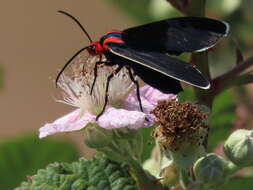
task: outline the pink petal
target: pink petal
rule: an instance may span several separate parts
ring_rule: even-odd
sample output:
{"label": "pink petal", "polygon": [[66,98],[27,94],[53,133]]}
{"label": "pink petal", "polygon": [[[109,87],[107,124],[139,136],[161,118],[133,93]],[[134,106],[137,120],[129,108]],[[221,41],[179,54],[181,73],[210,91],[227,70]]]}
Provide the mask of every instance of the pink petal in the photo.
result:
{"label": "pink petal", "polygon": [[163,93],[160,91],[147,85],[140,88],[140,92],[141,96],[148,100],[151,104],[156,105],[157,105],[158,101],[171,99],[175,99],[178,97],[174,94],[167,94]]}
{"label": "pink petal", "polygon": [[130,111],[123,109],[118,109],[111,107],[107,109],[103,115],[99,118],[98,123],[102,128],[108,129],[121,128],[125,127],[133,129],[137,129],[145,127],[145,115],[147,115],[143,113],[138,111]]}
{"label": "pink petal", "polygon": [[[140,95],[142,103],[143,108],[145,113],[148,114],[154,109],[158,102],[159,101],[169,99],[176,99],[176,95],[172,94],[165,94],[156,89],[151,87],[151,86],[146,85],[140,88]],[[127,110],[140,110],[139,105],[139,103],[136,94],[136,90],[135,90],[131,92],[125,101],[124,106]]]}
{"label": "pink petal", "polygon": [[83,128],[90,122],[94,122],[95,120],[95,115],[93,115],[87,112],[85,113],[80,117],[80,109],[77,109],[70,113],[54,121],[55,122],[45,124],[44,126],[39,129],[39,138],[42,138],[47,136],[50,135],[61,132],[67,132],[72,131],[79,130]]}

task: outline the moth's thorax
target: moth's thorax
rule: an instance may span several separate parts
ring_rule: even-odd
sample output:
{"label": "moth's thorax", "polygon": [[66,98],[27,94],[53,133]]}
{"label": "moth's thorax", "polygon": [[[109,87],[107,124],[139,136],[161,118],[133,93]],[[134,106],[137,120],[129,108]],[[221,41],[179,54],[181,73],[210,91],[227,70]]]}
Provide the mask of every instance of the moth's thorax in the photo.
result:
{"label": "moth's thorax", "polygon": [[120,31],[113,31],[109,33],[104,36],[100,39],[100,43],[101,43],[105,51],[109,50],[108,49],[108,44],[111,43],[120,43],[120,44],[124,43],[123,39],[122,38],[122,32]]}
{"label": "moth's thorax", "polygon": [[87,49],[90,55],[95,56],[103,54],[106,51],[108,51],[108,44],[111,43],[118,43],[122,44],[125,42],[122,39],[122,32],[120,31],[113,31],[109,33],[108,33],[101,38],[100,41],[94,42],[92,42],[90,46]]}

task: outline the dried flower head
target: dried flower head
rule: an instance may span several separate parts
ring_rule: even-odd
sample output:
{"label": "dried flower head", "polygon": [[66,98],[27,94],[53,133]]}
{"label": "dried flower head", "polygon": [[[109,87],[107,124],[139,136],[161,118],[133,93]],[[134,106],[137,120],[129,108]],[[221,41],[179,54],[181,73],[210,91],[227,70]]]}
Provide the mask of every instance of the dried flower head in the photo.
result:
{"label": "dried flower head", "polygon": [[206,132],[208,128],[205,122],[207,115],[197,106],[190,102],[180,103],[176,101],[160,101],[157,106],[152,112],[156,117],[156,122],[158,126],[154,131],[154,138],[156,138],[160,146],[164,149],[172,151],[176,151],[180,149],[186,142],[188,146],[193,145],[202,145],[204,141]]}

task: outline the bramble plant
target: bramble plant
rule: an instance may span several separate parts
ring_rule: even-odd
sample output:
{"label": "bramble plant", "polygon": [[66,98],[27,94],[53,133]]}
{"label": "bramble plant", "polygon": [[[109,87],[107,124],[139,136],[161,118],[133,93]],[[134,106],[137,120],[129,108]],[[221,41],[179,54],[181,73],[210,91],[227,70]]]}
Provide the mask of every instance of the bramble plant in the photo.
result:
{"label": "bramble plant", "polygon": [[[115,70],[115,66],[98,65],[96,82],[92,94],[90,93],[94,79],[94,65],[99,58],[90,56],[86,59],[87,55],[82,53],[71,63],[72,71],[60,77],[58,85],[63,91],[63,99],[59,101],[78,108],[72,112],[40,128],[39,133],[40,138],[60,132],[69,132],[79,130],[84,134],[84,142],[88,147],[96,149],[99,153],[92,159],[81,159],[70,164],[64,163],[57,163],[50,165],[45,169],[39,171],[26,182],[22,183],[16,190],[37,190],[41,189],[74,190],[165,190],[169,189],[184,190],[221,189],[240,173],[240,177],[248,174],[241,172],[253,165],[253,130],[240,129],[232,132],[224,143],[224,154],[218,154],[219,151],[210,151],[209,143],[212,139],[214,118],[221,118],[226,116],[217,112],[215,102],[224,91],[235,86],[247,84],[253,82],[253,76],[249,70],[253,64],[253,57],[244,60],[240,51],[236,46],[236,63],[233,68],[215,77],[212,77],[208,60],[208,51],[191,54],[190,61],[212,82],[209,90],[194,88],[192,94],[195,100],[183,93],[178,96],[171,94],[165,94],[147,85],[140,87],[140,96],[144,112],[140,111],[135,87],[126,69],[122,69],[112,78],[108,92],[108,105],[104,113],[96,121],[96,115],[100,113],[103,107],[106,88],[106,78]],[[166,0],[176,9],[184,15],[189,16],[205,17],[206,0]],[[146,147],[152,138],[154,147],[151,154],[147,158]],[[150,137],[145,137],[143,131],[150,131]],[[222,122],[215,122],[221,125],[215,129],[224,127]],[[227,99],[222,99],[225,107]],[[217,142],[214,147],[218,148]]]}

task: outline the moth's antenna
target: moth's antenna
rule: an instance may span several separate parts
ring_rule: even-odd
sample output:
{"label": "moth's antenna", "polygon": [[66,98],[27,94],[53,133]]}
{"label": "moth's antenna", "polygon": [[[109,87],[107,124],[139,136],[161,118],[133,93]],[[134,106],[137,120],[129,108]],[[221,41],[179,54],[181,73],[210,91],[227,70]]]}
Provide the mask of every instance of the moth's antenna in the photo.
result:
{"label": "moth's antenna", "polygon": [[78,51],[67,61],[58,74],[55,81],[56,87],[59,86],[57,84],[61,75],[63,72],[72,61],[76,56],[77,56],[83,51],[89,47],[91,46],[87,46],[87,47],[82,48]]}
{"label": "moth's antenna", "polygon": [[68,13],[64,11],[60,10],[58,12],[63,14],[69,17],[75,21],[82,30],[84,33],[88,38],[91,43],[92,41],[92,40],[88,33],[81,24],[75,17]]}

